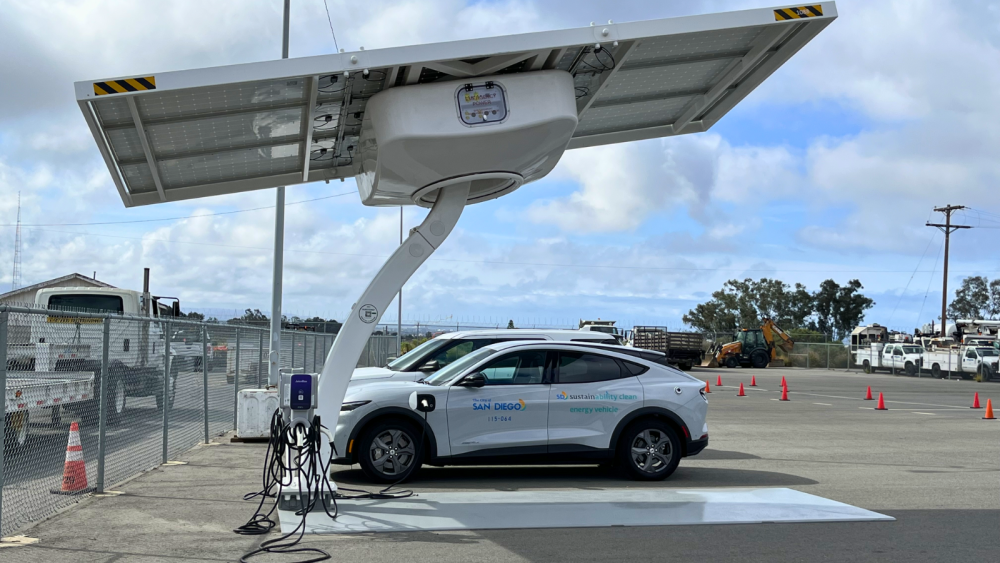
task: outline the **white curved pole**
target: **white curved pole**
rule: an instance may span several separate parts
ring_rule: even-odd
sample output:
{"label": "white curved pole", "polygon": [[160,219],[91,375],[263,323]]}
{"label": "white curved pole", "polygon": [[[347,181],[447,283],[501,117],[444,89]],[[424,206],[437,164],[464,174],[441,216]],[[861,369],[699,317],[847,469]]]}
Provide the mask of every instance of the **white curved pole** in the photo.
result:
{"label": "white curved pole", "polygon": [[340,410],[349,382],[361,354],[378,321],[397,293],[417,269],[444,241],[452,231],[461,215],[467,202],[470,185],[468,181],[440,188],[436,202],[420,226],[412,230],[408,238],[389,258],[354,305],[348,318],[341,327],[321,373],[318,390],[316,413],[321,417],[322,424],[332,430],[336,429]]}

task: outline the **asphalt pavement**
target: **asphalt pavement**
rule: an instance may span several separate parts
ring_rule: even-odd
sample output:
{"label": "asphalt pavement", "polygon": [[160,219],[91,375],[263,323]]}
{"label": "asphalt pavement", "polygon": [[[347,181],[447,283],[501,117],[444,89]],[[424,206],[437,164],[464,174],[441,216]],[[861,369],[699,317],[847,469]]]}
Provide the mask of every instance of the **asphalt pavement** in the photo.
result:
{"label": "asphalt pavement", "polygon": [[[331,551],[334,561],[692,561],[1000,561],[1000,420],[982,420],[983,411],[970,409],[976,390],[983,404],[991,397],[1000,412],[1000,384],[815,370],[774,369],[752,370],[722,368],[692,372],[712,383],[709,409],[710,445],[701,455],[684,459],[673,477],[661,483],[639,483],[623,480],[608,470],[590,466],[550,467],[425,467],[408,487],[416,491],[439,491],[766,487],[786,487],[894,516],[895,522],[672,526],[637,528],[560,528],[446,532],[397,533],[307,537],[304,543]],[[187,465],[163,467],[121,485],[123,495],[88,499],[24,532],[39,541],[31,546],[0,549],[0,562],[125,561],[234,561],[263,538],[231,533],[253,513],[257,501],[242,501],[242,494],[258,488],[265,447],[221,441],[184,454]],[[337,470],[337,483],[371,488],[356,467]],[[876,411],[874,401],[862,400],[867,386],[884,394],[888,410]],[[787,377],[790,401],[780,402],[780,377]],[[295,557],[263,556],[257,561],[293,561]],[[744,382],[747,396],[736,397],[738,383]],[[758,387],[748,387],[751,375],[756,375]],[[724,386],[714,385],[720,373]]]}

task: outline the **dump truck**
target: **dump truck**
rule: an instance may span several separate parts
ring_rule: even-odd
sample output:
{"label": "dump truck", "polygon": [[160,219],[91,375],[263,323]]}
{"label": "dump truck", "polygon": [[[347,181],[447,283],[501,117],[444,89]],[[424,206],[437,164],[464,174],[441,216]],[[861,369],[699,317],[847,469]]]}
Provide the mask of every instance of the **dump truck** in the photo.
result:
{"label": "dump truck", "polygon": [[695,365],[700,365],[704,357],[704,334],[692,332],[669,332],[665,326],[634,326],[631,333],[632,347],[663,352],[667,357],[667,361],[683,370],[688,371]]}

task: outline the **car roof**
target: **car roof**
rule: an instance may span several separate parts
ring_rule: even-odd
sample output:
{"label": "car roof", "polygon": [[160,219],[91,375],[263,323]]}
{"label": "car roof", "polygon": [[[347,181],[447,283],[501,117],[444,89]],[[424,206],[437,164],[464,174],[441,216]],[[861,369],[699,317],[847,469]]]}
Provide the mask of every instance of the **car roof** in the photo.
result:
{"label": "car roof", "polygon": [[558,350],[578,350],[582,349],[592,351],[597,350],[616,353],[668,366],[666,355],[661,352],[630,347],[586,342],[564,342],[514,341],[506,341],[489,344],[483,347],[493,349],[499,352],[520,348],[538,348]]}
{"label": "car roof", "polygon": [[459,331],[438,335],[435,339],[462,339],[480,337],[491,337],[512,336],[517,337],[540,336],[547,336],[553,339],[562,341],[575,339],[584,340],[606,340],[613,337],[609,334],[592,331],[561,329],[482,329],[478,330]]}

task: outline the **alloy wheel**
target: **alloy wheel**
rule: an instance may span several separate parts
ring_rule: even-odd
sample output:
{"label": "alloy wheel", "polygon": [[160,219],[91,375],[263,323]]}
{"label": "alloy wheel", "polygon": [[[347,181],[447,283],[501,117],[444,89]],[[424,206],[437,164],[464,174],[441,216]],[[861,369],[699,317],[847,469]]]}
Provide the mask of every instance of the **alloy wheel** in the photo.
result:
{"label": "alloy wheel", "polygon": [[369,458],[375,469],[384,475],[389,476],[401,475],[407,471],[413,463],[416,453],[414,441],[407,433],[399,429],[388,429],[375,436],[372,440],[369,449]]}
{"label": "alloy wheel", "polygon": [[670,439],[661,430],[653,428],[642,431],[634,436],[631,446],[631,458],[636,467],[644,473],[653,474],[661,472],[669,466],[674,454]]}

